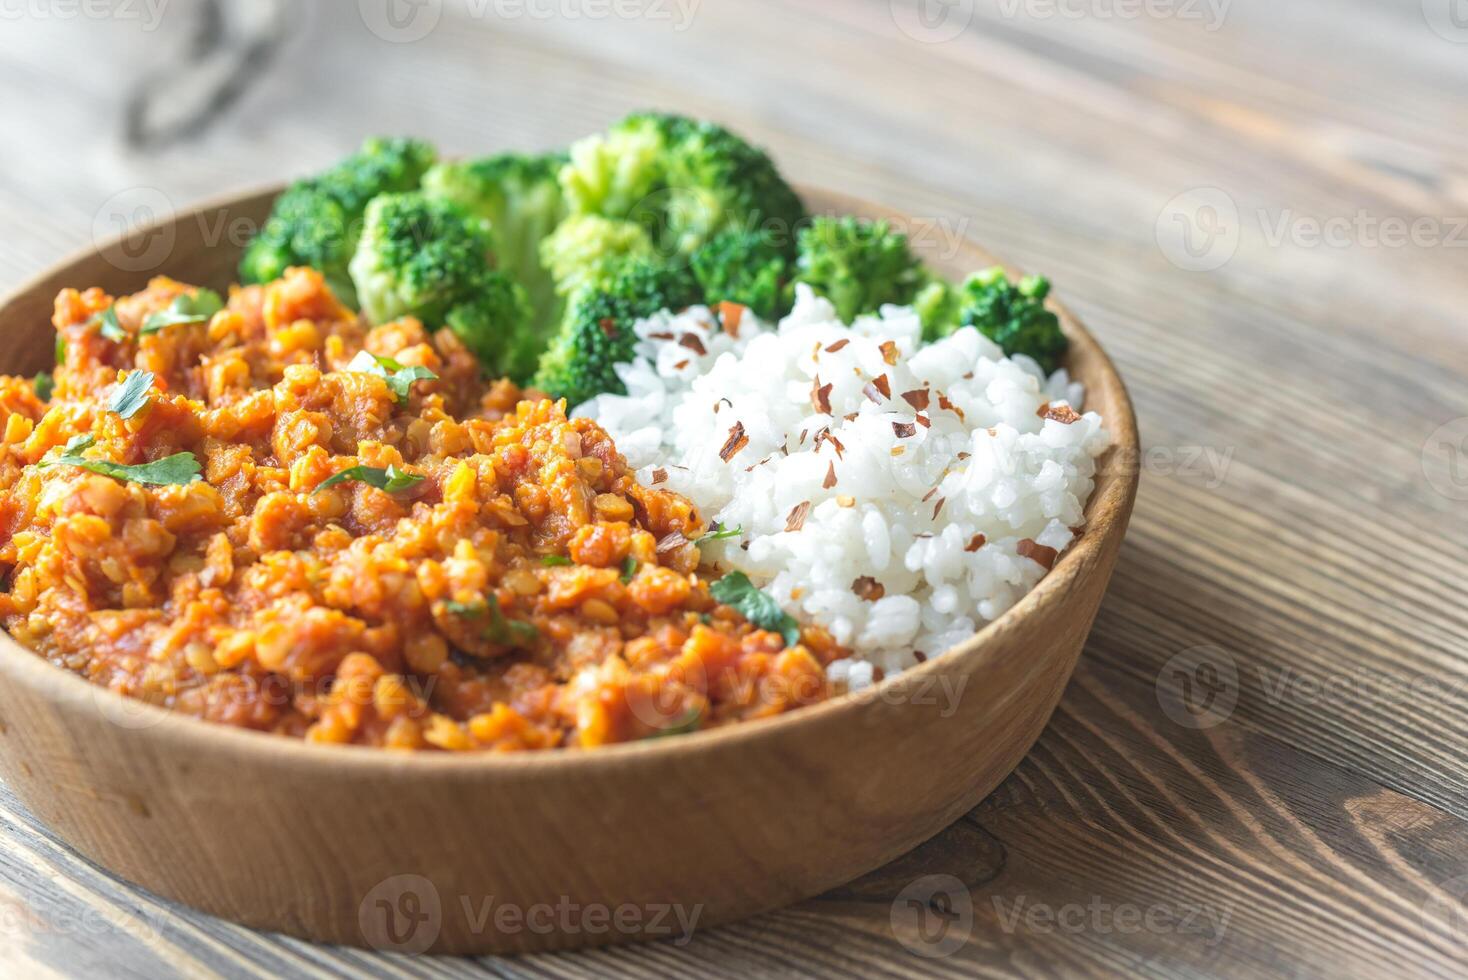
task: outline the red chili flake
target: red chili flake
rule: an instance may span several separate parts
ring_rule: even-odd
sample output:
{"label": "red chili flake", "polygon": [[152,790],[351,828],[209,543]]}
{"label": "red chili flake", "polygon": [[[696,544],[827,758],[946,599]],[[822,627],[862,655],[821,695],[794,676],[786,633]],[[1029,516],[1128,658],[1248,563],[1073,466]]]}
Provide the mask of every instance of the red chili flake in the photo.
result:
{"label": "red chili flake", "polygon": [[938,516],[946,502],[946,498],[939,497],[933,512],[933,520],[937,520]]}
{"label": "red chili flake", "polygon": [[1052,569],[1060,553],[1056,549],[1041,545],[1031,539],[1024,539],[1017,545],[1017,551],[1020,556],[1030,558],[1048,570]]}
{"label": "red chili flake", "polygon": [[832,444],[836,451],[839,459],[844,457],[844,447],[837,437],[827,431],[826,439]]}
{"label": "red chili flake", "polygon": [[894,366],[898,363],[899,355],[898,348],[895,341],[889,340],[878,346],[885,362],[890,366]]}
{"label": "red chili flake", "polygon": [[870,576],[863,576],[856,579],[852,584],[852,591],[860,600],[875,602],[885,596],[885,587],[874,578]]}
{"label": "red chili flake", "polygon": [[655,550],[657,554],[664,554],[675,551],[690,543],[680,530],[674,530],[657,542]]}
{"label": "red chili flake", "polygon": [[967,452],[959,452],[956,458],[960,460],[965,460],[970,458],[971,454]]}
{"label": "red chili flake", "polygon": [[972,380],[974,377],[974,372],[970,371],[961,377],[965,380]]}
{"label": "red chili flake", "polygon": [[952,403],[946,396],[940,393],[939,398],[939,406],[941,409],[951,411],[958,417],[961,422],[964,420],[965,416],[963,411]]}
{"label": "red chili flake", "polygon": [[854,412],[843,416],[844,420],[849,422],[854,421],[859,417],[859,412]]}
{"label": "red chili flake", "polygon": [[928,658],[926,653],[920,650],[913,650],[913,656],[918,664],[925,663]]}
{"label": "red chili flake", "polygon": [[927,409],[930,402],[930,393],[925,389],[915,389],[904,393],[900,396],[917,411],[922,411]]}
{"label": "red chili flake", "polygon": [[798,445],[803,445],[806,439],[808,433],[808,429],[803,429],[801,433],[799,438]]}
{"label": "red chili flake", "polygon": [[801,530],[811,507],[811,501],[804,501],[794,507],[787,517],[785,532],[795,532]]}
{"label": "red chili flake", "polygon": [[916,432],[916,425],[912,423],[894,422],[891,423],[895,434],[898,438],[909,438],[915,436]]}
{"label": "red chili flake", "polygon": [[1037,415],[1042,418],[1059,422],[1068,425],[1080,420],[1081,416],[1067,405],[1052,406],[1047,402],[1038,409]]}
{"label": "red chili flake", "polygon": [[833,343],[825,348],[826,352],[830,353],[834,353],[839,351],[849,344],[849,339],[843,338]]}
{"label": "red chili flake", "polygon": [[922,498],[921,502],[925,503],[938,493],[939,488],[935,486]]}
{"label": "red chili flake", "polygon": [[728,438],[720,451],[720,456],[723,461],[727,462],[747,445],[749,441],[742,422],[736,422],[734,426],[730,428]]}
{"label": "red chili flake", "polygon": [[835,486],[837,482],[836,473],[834,467],[834,462],[828,464],[828,471],[823,482],[823,489],[829,489]]}
{"label": "red chili flake", "polygon": [[686,359],[676,363],[674,366],[675,370],[681,370],[688,366],[690,361]]}
{"label": "red chili flake", "polygon": [[674,339],[674,335],[670,332],[657,332],[648,334],[648,338],[651,339],[669,341]]}
{"label": "red chili flake", "polygon": [[891,399],[891,390],[890,383],[886,375],[882,374],[873,380],[873,383],[886,399]]}
{"label": "red chili flake", "polygon": [[678,340],[679,345],[689,349],[701,356],[707,354],[706,348],[698,336],[690,332],[691,333],[684,333]]}
{"label": "red chili flake", "polygon": [[915,416],[915,422],[925,428],[931,428],[931,420],[923,415],[919,414]]}
{"label": "red chili flake", "polygon": [[814,380],[811,395],[811,402],[816,411],[826,415],[831,415],[830,396],[833,386],[829,383],[821,385],[818,374]]}
{"label": "red chili flake", "polygon": [[618,334],[618,330],[616,322],[614,318],[607,317],[600,320],[598,325],[604,334],[610,339],[615,339]]}
{"label": "red chili flake", "polygon": [[652,474],[652,482],[654,485],[666,482],[668,478],[668,474],[665,468],[656,468]]}
{"label": "red chili flake", "polygon": [[967,552],[976,552],[986,544],[987,540],[986,536],[980,533],[974,535],[964,549]]}
{"label": "red chili flake", "polygon": [[745,307],[740,304],[729,302],[721,302],[718,306],[719,313],[723,324],[724,331],[737,340],[740,333],[738,333]]}

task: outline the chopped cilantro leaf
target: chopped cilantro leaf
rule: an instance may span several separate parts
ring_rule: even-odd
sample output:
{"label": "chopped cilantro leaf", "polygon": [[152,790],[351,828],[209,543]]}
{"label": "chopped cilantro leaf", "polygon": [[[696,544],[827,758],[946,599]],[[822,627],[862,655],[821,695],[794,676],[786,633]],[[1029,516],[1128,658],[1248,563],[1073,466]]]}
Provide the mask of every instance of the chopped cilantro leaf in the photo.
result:
{"label": "chopped cilantro leaf", "polygon": [[140,336],[158,332],[169,326],[180,324],[187,324],[207,322],[216,313],[223,309],[224,303],[218,293],[207,289],[200,289],[194,294],[181,294],[175,297],[169,307],[164,310],[149,315],[140,329]]}
{"label": "chopped cilantro leaf", "polygon": [[106,460],[85,459],[79,453],[95,444],[95,437],[88,435],[74,436],[58,453],[49,454],[39,465],[43,467],[55,465],[71,465],[98,474],[129,482],[156,486],[189,484],[198,480],[202,468],[192,452],[182,452],[147,463],[132,465],[121,464]]}
{"label": "chopped cilantro leaf", "polygon": [[40,372],[33,378],[33,388],[38,399],[44,402],[49,402],[54,392],[55,385],[53,376],[46,372]]}
{"label": "chopped cilantro leaf", "polygon": [[636,573],[639,564],[637,559],[630,554],[624,561],[621,567],[621,572],[620,579],[623,584],[627,584],[631,582]]}
{"label": "chopped cilantro leaf", "polygon": [[496,643],[513,646],[525,646],[534,642],[538,636],[538,630],[532,623],[506,618],[500,607],[497,596],[491,593],[487,596],[487,603],[491,618],[491,622],[485,634],[486,638]]}
{"label": "chopped cilantro leaf", "polygon": [[109,308],[90,321],[99,325],[101,335],[106,339],[116,342],[128,340],[128,335],[121,325],[114,306]]}
{"label": "chopped cilantro leaf", "polygon": [[391,358],[377,356],[361,350],[347,366],[348,371],[373,374],[384,379],[394,394],[397,402],[402,403],[408,400],[413,382],[423,380],[437,380],[439,376],[428,368],[420,366],[405,366]]}
{"label": "chopped cilantro leaf", "polygon": [[548,567],[561,566],[569,566],[574,564],[570,558],[558,555],[546,555],[541,558],[541,564]]}
{"label": "chopped cilantro leaf", "polygon": [[377,489],[390,493],[400,493],[423,482],[424,476],[403,471],[390,464],[386,469],[361,465],[342,470],[318,485],[317,491],[349,481],[363,482]]}
{"label": "chopped cilantro leaf", "polygon": [[694,540],[693,544],[698,544],[740,537],[743,533],[742,526],[731,529],[725,529],[720,523],[716,522],[711,525],[708,533]]}
{"label": "chopped cilantro leaf", "polygon": [[144,370],[128,372],[121,384],[114,391],[109,401],[108,410],[117,414],[124,419],[130,419],[150,401],[149,394],[155,379],[154,373]]}
{"label": "chopped cilantro leaf", "polygon": [[783,610],[773,598],[754,586],[744,573],[735,570],[710,586],[710,593],[715,600],[736,610],[752,623],[760,628],[780,633],[788,646],[794,646],[799,640],[799,627],[797,621]]}

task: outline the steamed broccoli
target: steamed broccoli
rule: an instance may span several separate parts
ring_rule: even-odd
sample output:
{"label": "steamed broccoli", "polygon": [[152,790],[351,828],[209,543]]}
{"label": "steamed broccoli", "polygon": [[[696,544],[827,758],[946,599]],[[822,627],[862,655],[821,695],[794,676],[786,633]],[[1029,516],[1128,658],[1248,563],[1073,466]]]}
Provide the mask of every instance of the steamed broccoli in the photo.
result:
{"label": "steamed broccoli", "polygon": [[566,219],[541,245],[541,260],[549,271],[557,292],[562,296],[574,294],[581,286],[599,281],[607,268],[626,258],[640,258],[654,261],[657,257],[655,247],[645,231],[638,225],[628,221],[608,219],[595,215],[576,215]]}
{"label": "steamed broccoli", "polygon": [[606,135],[586,138],[571,147],[571,162],[561,173],[561,183],[573,213],[594,214],[641,223],[666,254],[686,257],[719,232],[730,227],[772,232],[790,251],[796,229],[806,221],[805,207],[765,153],[718,125],[667,113],[635,113],[613,126]]}
{"label": "steamed broccoli", "polygon": [[1068,347],[1068,341],[1061,329],[1058,317],[1044,307],[1051,284],[1043,277],[1027,276],[1015,283],[1008,278],[1002,268],[998,266],[972,274],[960,289],[961,312],[959,326],[972,326],[1000,345],[1006,355],[1024,354],[1034,359],[1047,374],[1057,370]]}
{"label": "steamed broccoli", "polygon": [[347,268],[360,235],[362,219],[369,202],[379,194],[415,189],[437,155],[432,145],[417,140],[376,138],[367,140],[360,150],[324,173],[295,183],[279,197],[266,224],[246,249],[238,272],[243,283],[267,283],[280,277],[289,266],[308,266],[318,270],[343,302],[355,307],[357,301]]}
{"label": "steamed broccoli", "polygon": [[540,345],[531,325],[531,310],[524,288],[492,267],[492,238],[487,221],[473,216],[457,205],[416,192],[378,196],[367,208],[366,223],[349,269],[366,313],[377,324],[411,314],[432,329],[448,325],[488,369],[523,378],[533,367]]}
{"label": "steamed broccoli", "polygon": [[892,230],[885,221],[869,222],[852,217],[819,217],[799,233],[795,282],[804,283],[833,303],[840,320],[849,324],[859,315],[877,312],[883,304],[909,305],[930,281],[920,262],[909,249],[906,236]]}
{"label": "steamed broccoli", "polygon": [[615,371],[615,364],[632,360],[637,338],[632,327],[636,321],[664,309],[679,311],[700,301],[698,285],[687,268],[666,266],[643,259],[623,259],[608,269],[601,283],[585,284],[570,298],[561,330],[543,356],[532,384],[556,398],[564,397],[572,407],[604,392],[623,394],[627,390]]}
{"label": "steamed broccoli", "polygon": [[708,304],[731,302],[742,304],[763,320],[773,322],[790,310],[785,288],[792,272],[783,250],[771,234],[734,228],[720,233],[694,252],[690,262],[692,270],[704,292]]}
{"label": "steamed broccoli", "polygon": [[542,261],[540,246],[565,215],[566,209],[557,176],[567,159],[564,154],[528,155],[510,153],[470,161],[441,163],[429,170],[422,182],[427,195],[450,201],[489,221],[496,240],[497,266],[526,288],[539,326],[555,322],[559,306],[549,268]]}

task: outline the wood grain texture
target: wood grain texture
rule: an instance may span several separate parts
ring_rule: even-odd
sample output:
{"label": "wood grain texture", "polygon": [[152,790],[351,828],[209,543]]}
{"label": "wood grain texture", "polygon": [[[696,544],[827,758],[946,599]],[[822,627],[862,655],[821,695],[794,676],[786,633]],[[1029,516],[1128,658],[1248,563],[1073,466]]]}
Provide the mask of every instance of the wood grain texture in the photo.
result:
{"label": "wood grain texture", "polygon": [[[68,924],[91,909],[133,913],[118,929],[11,927],[7,966],[67,975],[107,962],[123,975],[362,973],[387,976],[802,975],[1460,975],[1468,965],[1468,937],[1454,879],[1468,871],[1466,510],[1438,457],[1423,452],[1437,427],[1466,415],[1468,250],[1448,243],[1468,208],[1462,93],[1468,85],[1468,49],[1431,31],[1420,0],[1233,0],[1217,30],[1180,17],[1043,16],[1043,6],[980,4],[965,35],[929,45],[903,35],[886,0],[704,0],[685,32],[654,21],[452,20],[418,44],[386,44],[364,30],[353,4],[316,5],[274,71],[204,140],[144,158],[117,150],[119,78],[181,50],[190,4],[177,0],[157,33],[116,22],[15,21],[0,36],[0,72],[19,97],[1,104],[0,275],[8,289],[84,242],[103,202],[128,187],[157,186],[178,204],[317,167],[370,131],[420,131],[454,152],[563,143],[631,107],[656,103],[720,117],[771,145],[793,176],[950,222],[1027,268],[1045,271],[1118,362],[1135,398],[1150,455],[1130,536],[1077,676],[1040,744],[995,796],[908,860],[826,897],[673,945],[503,960],[404,960],[315,947],[231,927],[119,885],[48,838],[21,809],[0,807],[0,904]],[[896,940],[891,899],[927,873],[953,874],[971,887],[977,927],[953,957],[921,959]],[[1224,189],[1240,210],[1238,250],[1219,270],[1181,271],[1157,246],[1157,221],[1172,197],[1199,186]],[[1158,700],[1178,706],[1173,656],[1200,646],[1225,651],[1239,679],[1233,714],[1208,730],[1180,726]],[[1355,215],[1428,221],[1442,241],[1390,246],[1354,230],[1335,247],[1275,236]],[[1090,906],[1230,913],[1221,937],[1158,920],[1137,929]]]}

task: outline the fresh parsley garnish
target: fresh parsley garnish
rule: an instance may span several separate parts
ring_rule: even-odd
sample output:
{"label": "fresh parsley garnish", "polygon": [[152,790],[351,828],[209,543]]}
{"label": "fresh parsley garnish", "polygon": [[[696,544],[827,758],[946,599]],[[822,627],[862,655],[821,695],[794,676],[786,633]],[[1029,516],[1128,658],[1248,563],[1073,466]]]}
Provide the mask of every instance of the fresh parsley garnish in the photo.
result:
{"label": "fresh parsley garnish", "polygon": [[444,609],[451,614],[466,618],[479,619],[488,614],[491,619],[483,634],[484,638],[496,644],[514,646],[526,646],[538,639],[538,630],[533,624],[508,618],[503,614],[496,595],[490,592],[484,600],[467,603],[450,600],[444,602]]}
{"label": "fresh parsley garnish", "polygon": [[635,575],[639,565],[638,560],[630,554],[624,561],[621,567],[620,581],[624,584],[630,583]]}
{"label": "fresh parsley garnish", "polygon": [[124,419],[130,419],[150,401],[149,395],[156,376],[151,371],[139,370],[128,373],[121,384],[115,389],[109,401],[108,410],[117,414]]}
{"label": "fresh parsley garnish", "polygon": [[711,525],[708,533],[696,539],[691,543],[698,544],[740,537],[743,533],[742,525],[732,529],[725,529],[720,523],[716,522]]}
{"label": "fresh parsley garnish", "polygon": [[55,344],[55,361],[57,365],[63,364],[65,360],[67,347],[66,341],[64,337],[58,334]]}
{"label": "fresh parsley garnish", "polygon": [[774,599],[756,587],[743,572],[734,571],[710,586],[710,593],[715,600],[736,610],[752,623],[760,628],[780,633],[785,639],[787,646],[794,646],[799,640],[799,626],[796,620],[784,611]]}
{"label": "fresh parsley garnish", "polygon": [[101,335],[106,339],[117,342],[128,340],[128,334],[121,326],[114,306],[109,308],[94,318],[91,322],[99,325]]}
{"label": "fresh parsley garnish", "polygon": [[95,445],[95,438],[90,435],[78,435],[69,440],[59,453],[50,454],[39,464],[43,467],[57,465],[71,465],[98,474],[129,482],[156,486],[189,484],[200,479],[201,466],[192,452],[182,452],[144,464],[128,465],[105,460],[87,459],[80,455],[82,451]]}
{"label": "fresh parsley garnish", "polygon": [[46,372],[40,372],[33,378],[33,388],[37,398],[41,401],[46,402],[50,401],[54,391],[55,385],[53,376]]}
{"label": "fresh parsley garnish", "polygon": [[558,555],[545,555],[540,560],[542,565],[547,567],[562,566],[569,566],[574,564],[570,558]]}
{"label": "fresh parsley garnish", "polygon": [[391,358],[374,355],[366,351],[360,351],[347,366],[346,370],[356,372],[373,374],[384,379],[394,394],[397,401],[402,404],[408,400],[413,382],[424,380],[438,380],[438,375],[426,367],[418,366],[405,366]]}
{"label": "fresh parsley garnish", "polygon": [[140,334],[144,335],[158,332],[169,326],[206,322],[224,307],[224,302],[218,293],[207,289],[200,289],[194,294],[181,294],[175,297],[169,307],[164,310],[150,314],[141,327]]}
{"label": "fresh parsley garnish", "polygon": [[362,465],[351,467],[335,474],[318,485],[317,491],[349,481],[362,482],[385,492],[396,494],[411,488],[422,482],[426,477],[398,469],[395,464],[390,464],[386,469]]}

